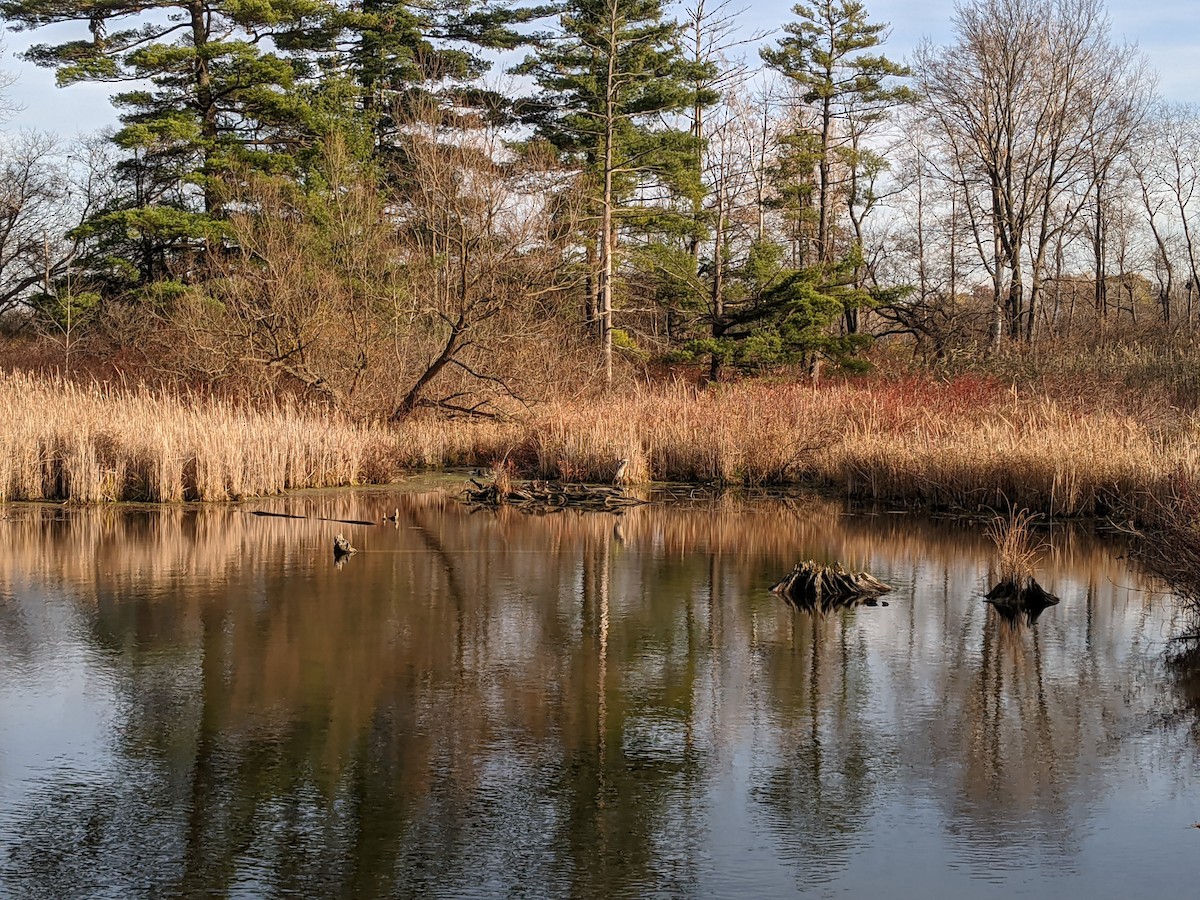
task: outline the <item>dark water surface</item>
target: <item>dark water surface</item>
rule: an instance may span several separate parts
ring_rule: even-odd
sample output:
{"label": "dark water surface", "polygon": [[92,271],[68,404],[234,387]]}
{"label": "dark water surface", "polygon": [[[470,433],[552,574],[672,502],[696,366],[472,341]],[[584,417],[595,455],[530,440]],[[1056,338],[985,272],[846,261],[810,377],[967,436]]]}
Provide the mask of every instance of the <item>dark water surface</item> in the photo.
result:
{"label": "dark water surface", "polygon": [[[1042,582],[1063,599],[1033,626],[1008,624],[980,599],[989,582],[989,548],[978,525],[895,515],[852,517],[825,499],[726,499],[632,509],[627,515],[471,513],[439,491],[316,493],[236,507],[141,510],[8,507],[0,536],[0,896],[13,898],[515,896],[915,897],[1196,897],[1200,887],[1200,662],[1169,638],[1187,622],[1119,557],[1121,545],[1069,530],[1055,531]],[[817,616],[791,611],[765,588],[806,557],[863,566],[896,587],[888,606]],[[253,509],[376,521],[399,506],[399,522],[374,527],[252,516]],[[340,529],[363,551],[336,569],[328,547]]]}

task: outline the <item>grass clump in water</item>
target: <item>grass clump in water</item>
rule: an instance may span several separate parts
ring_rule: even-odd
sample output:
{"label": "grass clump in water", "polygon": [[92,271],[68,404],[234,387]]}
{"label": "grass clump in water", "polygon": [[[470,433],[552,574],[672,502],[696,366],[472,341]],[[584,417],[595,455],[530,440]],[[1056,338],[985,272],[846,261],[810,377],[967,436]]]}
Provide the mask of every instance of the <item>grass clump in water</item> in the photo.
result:
{"label": "grass clump in water", "polygon": [[1001,610],[1014,615],[1019,612],[1025,614],[1028,622],[1032,623],[1043,610],[1059,602],[1057,597],[1045,591],[1034,577],[1034,564],[1047,545],[1034,534],[1033,525],[1038,516],[1025,509],[1010,512],[1008,516],[995,516],[989,524],[986,533],[996,546],[999,562],[1000,581],[986,595],[988,601]]}

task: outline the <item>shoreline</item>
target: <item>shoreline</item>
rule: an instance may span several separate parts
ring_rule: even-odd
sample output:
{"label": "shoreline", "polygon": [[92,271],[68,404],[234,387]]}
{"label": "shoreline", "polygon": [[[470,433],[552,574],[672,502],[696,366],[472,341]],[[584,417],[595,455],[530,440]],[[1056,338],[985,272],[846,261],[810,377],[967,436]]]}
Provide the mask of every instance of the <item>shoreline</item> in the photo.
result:
{"label": "shoreline", "polygon": [[573,402],[551,402],[504,421],[424,418],[393,426],[356,422],[292,403],[262,408],[236,402],[76,383],[15,373],[0,381],[0,501],[46,501],[72,504],[244,500],[301,490],[390,483],[413,473],[502,466],[511,477],[610,484],[623,460],[627,483],[811,490],[857,502],[925,511],[975,514],[1024,508],[1052,519],[1096,519],[1153,527],[1200,482],[1200,420],[1174,409],[1122,411],[1110,399],[1087,409],[1079,399],[1018,392],[1003,383],[978,378],[869,380],[825,385],[743,383],[700,390],[679,386],[632,390]]}

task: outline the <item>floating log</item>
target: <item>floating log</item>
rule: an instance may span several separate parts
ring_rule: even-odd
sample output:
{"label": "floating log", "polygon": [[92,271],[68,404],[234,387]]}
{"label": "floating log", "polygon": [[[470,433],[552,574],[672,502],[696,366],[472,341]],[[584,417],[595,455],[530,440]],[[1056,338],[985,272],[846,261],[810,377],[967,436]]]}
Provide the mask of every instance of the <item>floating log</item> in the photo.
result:
{"label": "floating log", "polygon": [[1028,577],[1019,580],[1011,577],[1002,580],[985,595],[985,599],[993,606],[1002,617],[1011,622],[1021,619],[1032,625],[1044,610],[1061,602],[1058,597],[1044,590],[1034,578]]}
{"label": "floating log", "polygon": [[249,514],[260,517],[269,517],[302,520],[310,520],[331,522],[345,524],[351,524],[367,526],[375,525],[374,521],[328,518],[324,517],[293,514],[257,510],[253,510]]}
{"label": "floating log", "polygon": [[878,597],[891,591],[892,587],[864,572],[854,573],[846,571],[839,563],[828,567],[810,560],[796,565],[791,572],[771,588],[772,592],[780,595],[795,607],[810,611],[827,611],[834,608],[855,606],[859,604],[876,605]]}
{"label": "floating log", "polygon": [[648,501],[628,495],[620,486],[581,484],[568,484],[550,481],[533,481],[502,486],[495,483],[483,484],[471,478],[472,487],[467,487],[461,495],[470,503],[478,507],[496,508],[507,505],[530,511],[554,511],[568,508],[601,511],[611,511],[642,504]]}

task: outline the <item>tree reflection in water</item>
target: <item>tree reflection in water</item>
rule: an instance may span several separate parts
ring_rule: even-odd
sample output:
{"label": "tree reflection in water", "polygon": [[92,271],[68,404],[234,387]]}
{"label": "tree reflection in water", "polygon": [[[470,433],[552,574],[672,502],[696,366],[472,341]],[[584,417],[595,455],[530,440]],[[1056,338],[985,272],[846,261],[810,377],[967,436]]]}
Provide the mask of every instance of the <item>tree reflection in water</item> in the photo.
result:
{"label": "tree reflection in water", "polygon": [[[947,888],[979,871],[1001,878],[1014,859],[1072,861],[1085,852],[1080,829],[1114,790],[1107,761],[1140,745],[1121,738],[1174,700],[1145,671],[1159,664],[1167,606],[1115,559],[1114,548],[1070,530],[1056,536],[1055,569],[1039,575],[1065,602],[1036,621],[1006,620],[978,598],[989,581],[987,545],[975,526],[908,517],[846,517],[839,506],[813,497],[636,508],[626,514],[471,514],[441,493],[355,492],[300,495],[256,506],[280,512],[377,521],[400,506],[397,522],[347,533],[360,552],[340,571],[328,559],[329,523],[252,516],[237,507],[54,511],[24,506],[3,526],[7,552],[0,570],[0,727],[24,716],[26,730],[0,736],[0,892],[17,896],[250,895],[343,896],[549,894],[580,896],[792,891],[832,883],[863,891],[872,885],[872,855],[919,844],[957,862],[968,874],[943,873]],[[864,567],[898,588],[888,608],[795,612],[765,590],[798,558]],[[31,710],[64,695],[87,709],[65,751],[47,751],[54,736]],[[1196,656],[1170,669],[1195,723]],[[917,816],[927,825],[896,834],[894,824]]]}
{"label": "tree reflection in water", "polygon": [[1167,668],[1174,683],[1178,705],[1168,719],[1181,719],[1189,725],[1195,738],[1200,741],[1200,607],[1196,607],[1188,615],[1189,624],[1167,654]]}

